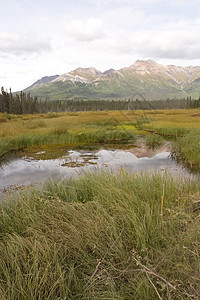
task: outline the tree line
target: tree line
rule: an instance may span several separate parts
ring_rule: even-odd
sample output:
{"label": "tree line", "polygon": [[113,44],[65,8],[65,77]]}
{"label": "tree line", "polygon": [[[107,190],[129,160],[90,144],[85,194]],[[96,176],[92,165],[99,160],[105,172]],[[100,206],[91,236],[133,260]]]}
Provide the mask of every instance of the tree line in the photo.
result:
{"label": "tree line", "polygon": [[11,89],[9,93],[2,88],[1,87],[0,100],[0,112],[4,113],[13,114],[30,114],[34,113],[39,112],[40,108],[39,107],[40,105],[38,100],[37,97],[31,97],[30,93],[27,94],[23,92],[20,92],[20,94],[13,95],[11,91]]}
{"label": "tree line", "polygon": [[181,99],[152,100],[127,99],[121,100],[67,100],[47,101],[47,97],[45,100],[38,100],[37,96],[33,97],[28,93],[23,92],[23,91],[18,94],[13,95],[12,91],[6,92],[2,86],[0,94],[0,113],[17,114],[30,114],[37,113],[58,112],[93,111],[116,110],[143,110],[166,109],[177,109],[192,108],[196,108],[200,107],[200,99],[193,99],[189,97]]}

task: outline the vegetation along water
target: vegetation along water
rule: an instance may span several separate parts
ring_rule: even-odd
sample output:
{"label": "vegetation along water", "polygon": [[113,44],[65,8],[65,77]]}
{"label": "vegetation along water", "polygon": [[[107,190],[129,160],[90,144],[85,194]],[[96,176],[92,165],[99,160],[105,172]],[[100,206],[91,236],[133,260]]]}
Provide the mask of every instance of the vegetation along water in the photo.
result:
{"label": "vegetation along water", "polygon": [[[45,299],[67,300],[90,299],[98,300],[103,299],[200,299],[200,188],[198,179],[154,173],[150,174],[134,173],[119,170],[117,171],[88,173],[79,177],[48,182],[39,188],[30,187],[4,197],[0,204],[0,298],[8,300]],[[181,110],[117,111],[77,112],[24,115],[0,114],[0,155],[2,160],[11,153],[19,150],[28,152],[36,146],[51,147],[61,145],[70,149],[74,147],[85,148],[96,145],[110,143],[135,144],[137,134],[143,136],[147,146],[154,149],[161,146],[167,139],[171,144],[172,152],[175,159],[199,170],[200,164],[200,109],[183,109]]]}

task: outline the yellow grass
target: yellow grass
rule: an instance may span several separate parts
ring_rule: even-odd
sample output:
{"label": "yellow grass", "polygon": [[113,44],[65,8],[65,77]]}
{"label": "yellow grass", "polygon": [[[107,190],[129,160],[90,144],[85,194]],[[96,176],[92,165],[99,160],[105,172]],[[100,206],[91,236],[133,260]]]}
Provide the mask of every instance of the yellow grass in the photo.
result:
{"label": "yellow grass", "polygon": [[[200,129],[200,109],[191,109],[177,110],[172,110],[133,111],[113,111],[79,112],[39,114],[31,115],[7,115],[0,114],[0,120],[4,120],[0,124],[0,140],[1,156],[12,150],[16,150],[28,146],[49,144],[53,142],[53,144],[60,143],[74,143],[74,140],[66,139],[66,134],[76,136],[79,134],[83,134],[95,136],[102,132],[102,130],[115,130],[131,132],[134,134],[146,134],[146,129],[150,130],[157,131],[161,134],[166,135],[181,136],[183,132],[179,129]],[[65,139],[60,140],[64,134]],[[26,139],[30,142],[25,143]],[[89,142],[88,138],[85,142]],[[59,134],[59,139],[56,138]],[[52,138],[47,139],[52,135]]]}
{"label": "yellow grass", "polygon": [[[116,126],[125,125],[131,125],[135,123],[137,119],[144,115],[148,118],[149,122],[150,123],[144,124],[144,128],[151,128],[156,130],[157,128],[164,127],[200,128],[200,109],[191,109],[189,110],[166,110],[144,111],[118,111],[96,112],[77,112],[73,114],[71,113],[58,113],[56,118],[46,118],[46,114],[16,116],[4,123],[0,123],[0,137],[6,137],[20,135],[28,133],[37,134],[44,134],[52,132],[52,130],[63,128],[67,128],[70,132],[77,133],[87,131],[93,131],[97,130],[99,126],[118,125]],[[138,133],[138,130],[132,126],[127,126],[132,130]],[[45,125],[40,127],[38,121],[41,120]]]}

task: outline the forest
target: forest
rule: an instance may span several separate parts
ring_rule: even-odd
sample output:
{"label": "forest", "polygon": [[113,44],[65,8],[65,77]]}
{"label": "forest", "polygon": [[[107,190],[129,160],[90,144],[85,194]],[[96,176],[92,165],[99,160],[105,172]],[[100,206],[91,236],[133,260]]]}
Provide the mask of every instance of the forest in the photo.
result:
{"label": "forest", "polygon": [[36,113],[59,112],[88,111],[94,111],[117,110],[137,110],[172,109],[179,109],[196,108],[200,107],[200,99],[192,99],[191,96],[186,98],[180,99],[152,100],[141,100],[137,99],[135,100],[131,99],[113,100],[70,100],[62,101],[64,100],[51,101],[38,99],[38,96],[32,97],[30,93],[26,93],[22,91],[18,94],[14,94],[10,91],[6,91],[2,86],[0,94],[0,113],[17,114],[31,114]]}

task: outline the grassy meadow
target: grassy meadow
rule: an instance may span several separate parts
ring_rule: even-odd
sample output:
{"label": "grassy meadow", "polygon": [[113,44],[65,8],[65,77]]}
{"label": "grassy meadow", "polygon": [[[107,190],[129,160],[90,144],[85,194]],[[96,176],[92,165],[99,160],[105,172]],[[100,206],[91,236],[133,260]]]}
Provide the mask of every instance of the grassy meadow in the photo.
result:
{"label": "grassy meadow", "polygon": [[[89,173],[73,179],[63,179],[56,182],[50,181],[38,189],[28,188],[11,195],[0,202],[0,299],[5,300],[125,300],[135,300],[169,299],[173,300],[200,299],[200,188],[198,180],[155,174],[129,174],[124,171],[118,171],[118,173],[106,172]],[[42,146],[53,151],[54,146],[61,145],[68,147],[110,143],[134,143],[138,134],[143,134],[148,148],[158,148],[166,139],[171,141],[175,157],[191,165],[200,166],[200,110],[190,110],[81,112],[67,113],[52,113],[37,115],[25,115],[21,116],[0,114],[0,154],[2,158],[11,152],[22,149],[29,151],[35,147]]]}
{"label": "grassy meadow", "polygon": [[200,224],[199,220],[200,204],[200,192],[198,182],[158,175],[128,174],[121,172],[117,174],[107,173],[87,174],[76,179],[48,183],[42,190],[36,190],[22,191],[11,200],[5,200],[0,205],[0,298],[5,300],[48,299],[70,300],[131,299],[199,299],[200,291]]}
{"label": "grassy meadow", "polygon": [[200,109],[190,109],[186,110],[182,110],[163,110],[141,111],[117,111],[58,113],[50,113],[38,115],[12,115],[0,114],[0,156],[3,156],[14,150],[18,150],[33,146],[46,145],[63,145],[71,147],[99,143],[125,143],[129,141],[134,142],[136,134],[145,134],[150,133],[150,136],[147,140],[147,144],[151,147],[157,146],[161,143],[161,139],[151,135],[153,133],[164,137],[173,139],[173,150],[176,157],[191,165],[200,165]]}

